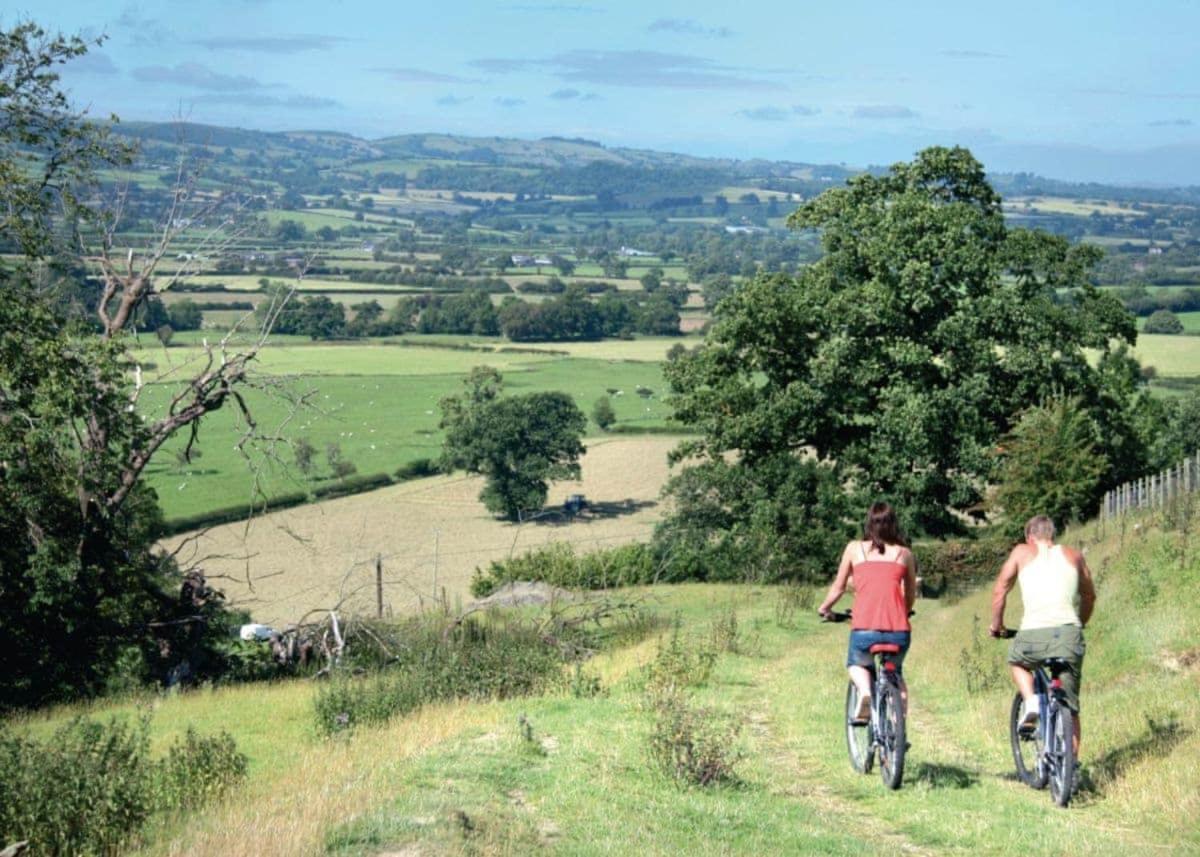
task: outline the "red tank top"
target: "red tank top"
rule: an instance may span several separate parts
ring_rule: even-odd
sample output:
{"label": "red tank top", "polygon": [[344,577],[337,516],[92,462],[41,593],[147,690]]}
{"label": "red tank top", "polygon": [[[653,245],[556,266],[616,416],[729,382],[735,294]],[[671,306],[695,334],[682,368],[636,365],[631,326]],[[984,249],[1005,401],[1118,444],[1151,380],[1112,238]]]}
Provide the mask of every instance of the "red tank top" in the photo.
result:
{"label": "red tank top", "polygon": [[852,609],[852,630],[891,631],[911,631],[901,585],[906,575],[906,567],[902,562],[885,560],[868,560],[853,566],[852,573],[855,596]]}

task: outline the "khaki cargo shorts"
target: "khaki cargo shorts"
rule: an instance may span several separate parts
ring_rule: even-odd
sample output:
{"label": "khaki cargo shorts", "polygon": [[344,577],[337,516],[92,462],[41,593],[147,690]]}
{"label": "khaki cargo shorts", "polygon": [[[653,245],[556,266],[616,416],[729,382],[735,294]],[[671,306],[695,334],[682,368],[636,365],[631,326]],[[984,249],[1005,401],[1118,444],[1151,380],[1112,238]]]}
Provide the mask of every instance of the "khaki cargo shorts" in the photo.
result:
{"label": "khaki cargo shorts", "polygon": [[1069,670],[1059,675],[1068,706],[1073,712],[1079,713],[1079,692],[1082,668],[1086,647],[1081,627],[1074,625],[1066,625],[1057,627],[1029,629],[1018,631],[1011,644],[1008,655],[1008,662],[1032,670],[1050,658],[1060,658],[1068,664]]}

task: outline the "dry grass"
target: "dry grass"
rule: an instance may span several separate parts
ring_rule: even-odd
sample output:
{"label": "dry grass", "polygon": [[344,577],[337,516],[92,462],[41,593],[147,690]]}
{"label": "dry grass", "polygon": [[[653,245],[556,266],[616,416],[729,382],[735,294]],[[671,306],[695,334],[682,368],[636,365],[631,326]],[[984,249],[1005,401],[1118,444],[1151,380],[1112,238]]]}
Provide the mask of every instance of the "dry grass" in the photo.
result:
{"label": "dry grass", "polygon": [[[647,538],[661,513],[657,496],[669,473],[665,455],[677,442],[670,438],[592,440],[583,462],[583,480],[552,484],[548,504],[559,505],[569,493],[584,493],[593,503],[618,504],[631,500],[634,510],[610,516],[584,517],[565,524],[555,517],[518,526],[492,518],[477,498],[483,482],[479,477],[444,476],[410,482],[368,493],[269,514],[246,526],[239,523],[213,528],[181,552],[182,560],[198,559],[235,605],[250,609],[258,621],[284,623],[298,620],[307,610],[331,607],[344,599],[351,610],[375,610],[375,556],[383,555],[385,606],[396,614],[414,611],[435,599],[434,576],[436,561],[437,591],[452,601],[466,597],[473,569],[492,560],[553,541],[570,542],[581,552]],[[185,534],[169,541],[172,547],[189,537]]]}
{"label": "dry grass", "polygon": [[230,801],[209,810],[190,824],[177,826],[175,837],[153,838],[143,853],[159,855],[197,855],[240,854],[267,857],[322,853],[326,832],[335,825],[347,823],[384,802],[390,794],[385,784],[415,757],[468,730],[493,724],[498,716],[497,706],[461,703],[426,707],[371,734],[370,740],[334,741],[302,746],[282,776],[260,779],[245,786]]}

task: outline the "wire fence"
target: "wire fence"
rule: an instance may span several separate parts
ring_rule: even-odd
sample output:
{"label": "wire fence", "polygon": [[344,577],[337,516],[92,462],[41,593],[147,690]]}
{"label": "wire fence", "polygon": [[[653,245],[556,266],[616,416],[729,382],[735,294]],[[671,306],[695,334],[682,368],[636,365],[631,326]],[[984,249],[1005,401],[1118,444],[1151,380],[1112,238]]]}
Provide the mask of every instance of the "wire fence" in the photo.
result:
{"label": "wire fence", "polygon": [[1162,472],[1128,482],[1106,493],[1101,506],[1101,520],[1111,520],[1138,510],[1163,508],[1178,498],[1200,490],[1200,451]]}

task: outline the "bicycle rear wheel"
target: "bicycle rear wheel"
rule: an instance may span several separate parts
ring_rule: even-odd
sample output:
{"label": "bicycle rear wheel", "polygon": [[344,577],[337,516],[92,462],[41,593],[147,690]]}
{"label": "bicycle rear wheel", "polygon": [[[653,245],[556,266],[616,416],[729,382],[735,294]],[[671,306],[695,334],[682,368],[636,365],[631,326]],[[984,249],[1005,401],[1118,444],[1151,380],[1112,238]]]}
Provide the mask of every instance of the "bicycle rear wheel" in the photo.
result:
{"label": "bicycle rear wheel", "polygon": [[1042,729],[1040,725],[1027,735],[1020,732],[1023,698],[1018,691],[1013,700],[1010,719],[1010,737],[1013,756],[1017,775],[1020,780],[1034,789],[1044,788],[1047,781],[1047,775],[1042,762],[1044,745]]}
{"label": "bicycle rear wheel", "polygon": [[857,689],[853,682],[849,682],[846,699],[845,722],[848,752],[853,769],[864,774],[870,773],[874,760],[874,748],[871,738],[871,731],[869,721],[858,726],[854,722],[859,700]]}
{"label": "bicycle rear wheel", "polygon": [[880,760],[880,771],[883,782],[890,789],[899,789],[902,780],[906,750],[906,726],[904,709],[899,686],[891,681],[883,681],[881,685],[881,698],[879,702]]}
{"label": "bicycle rear wheel", "polygon": [[1075,757],[1073,741],[1073,712],[1063,704],[1052,706],[1049,734],[1050,784],[1051,796],[1057,806],[1066,808],[1071,800],[1075,779]]}

